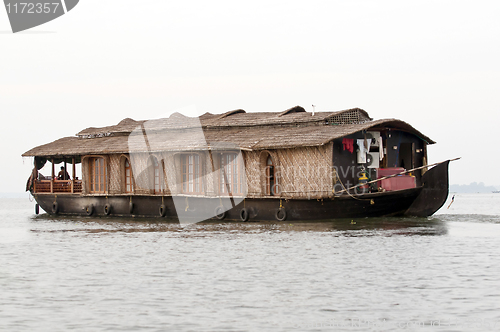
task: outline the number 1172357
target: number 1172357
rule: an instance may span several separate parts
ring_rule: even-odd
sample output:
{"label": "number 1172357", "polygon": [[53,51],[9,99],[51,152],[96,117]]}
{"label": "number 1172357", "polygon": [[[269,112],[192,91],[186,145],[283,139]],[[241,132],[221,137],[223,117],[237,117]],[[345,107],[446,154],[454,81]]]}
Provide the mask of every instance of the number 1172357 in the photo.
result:
{"label": "number 1172357", "polygon": [[8,14],[14,13],[12,14],[39,14],[43,13],[47,14],[52,13],[56,13],[57,9],[60,4],[59,2],[53,3],[46,2],[42,3],[19,3],[7,3],[6,6]]}

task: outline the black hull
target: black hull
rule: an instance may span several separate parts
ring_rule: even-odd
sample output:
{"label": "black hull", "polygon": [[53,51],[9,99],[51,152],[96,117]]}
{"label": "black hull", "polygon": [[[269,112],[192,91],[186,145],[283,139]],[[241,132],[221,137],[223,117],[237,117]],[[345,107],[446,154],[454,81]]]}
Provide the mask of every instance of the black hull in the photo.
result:
{"label": "black hull", "polygon": [[[419,195],[421,188],[417,188],[395,192],[367,194],[362,196],[356,196],[356,199],[346,196],[320,200],[314,199],[309,200],[305,199],[281,200],[282,207],[286,210],[286,220],[307,220],[372,217],[403,215]],[[166,196],[85,196],[40,194],[35,196],[36,200],[42,209],[50,214],[106,216],[105,206],[109,207],[109,216],[126,217],[161,217],[160,207],[164,205],[164,218],[178,218],[172,197]],[[270,198],[248,198],[242,202],[226,212],[224,220],[241,220],[241,210],[246,207],[249,221],[264,221],[277,220],[276,212],[280,209],[280,199]],[[198,197],[189,197],[186,205],[182,211],[182,217],[189,218],[191,213],[195,219],[201,209],[210,214],[215,215],[214,207],[218,206],[218,199],[213,199]],[[132,213],[130,213],[130,202],[132,202]],[[92,205],[92,212],[88,209]],[[279,218],[284,217],[281,212]]]}
{"label": "black hull", "polygon": [[449,191],[449,180],[448,169],[450,160],[448,160],[434,167],[424,174],[422,178],[423,185],[423,189],[421,193],[406,212],[406,215],[421,217],[426,217],[432,215],[443,206],[447,199]]}
{"label": "black hull", "polygon": [[[244,219],[251,221],[296,221],[375,217],[406,215],[421,217],[427,217],[436,212],[444,203],[448,195],[448,162],[444,162],[426,172],[423,178],[424,186],[418,188],[378,193],[371,193],[353,196],[345,195],[321,199],[291,199],[267,198],[248,198],[232,208],[228,206],[223,219],[240,221]],[[215,219],[216,209],[220,203],[219,198],[196,197],[183,197],[177,200],[178,211],[175,207],[174,200],[171,196],[145,195],[131,195],[102,196],[63,194],[35,194],[35,199],[41,208],[50,214],[131,217],[153,217],[182,220],[187,220],[191,218],[195,221],[199,221],[211,218]],[[248,218],[241,212],[244,208]],[[208,216],[199,220],[200,215]],[[282,213],[284,208],[286,216]]]}

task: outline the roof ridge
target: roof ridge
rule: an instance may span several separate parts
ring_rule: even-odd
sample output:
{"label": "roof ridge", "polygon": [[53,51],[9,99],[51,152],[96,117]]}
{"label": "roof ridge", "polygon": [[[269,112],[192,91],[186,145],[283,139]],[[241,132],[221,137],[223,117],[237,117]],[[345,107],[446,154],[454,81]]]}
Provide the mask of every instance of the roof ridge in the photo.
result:
{"label": "roof ridge", "polygon": [[225,118],[234,114],[246,113],[247,112],[242,109],[238,109],[230,111],[229,111],[222,114],[218,117],[217,118],[217,119],[221,119]]}
{"label": "roof ridge", "polygon": [[279,117],[292,113],[306,112],[306,110],[302,107],[298,105],[297,105],[282,112],[278,114],[278,118]]}

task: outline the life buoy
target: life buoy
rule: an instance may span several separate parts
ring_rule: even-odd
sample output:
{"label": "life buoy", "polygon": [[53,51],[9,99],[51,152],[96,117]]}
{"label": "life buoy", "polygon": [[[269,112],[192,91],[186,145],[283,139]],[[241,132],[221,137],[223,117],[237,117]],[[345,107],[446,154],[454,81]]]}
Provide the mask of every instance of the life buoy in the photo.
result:
{"label": "life buoy", "polygon": [[165,217],[166,213],[166,209],[167,210],[165,205],[162,204],[159,208],[159,213],[160,217]]}
{"label": "life buoy", "polygon": [[93,214],[94,210],[94,206],[91,204],[87,206],[85,210],[87,215],[90,216]]}
{"label": "life buoy", "polygon": [[111,212],[112,208],[111,204],[107,203],[106,205],[105,203],[104,209],[104,213],[105,215],[109,215]]}
{"label": "life buoy", "polygon": [[59,211],[58,203],[57,202],[53,202],[52,207],[52,212],[55,214],[57,214]]}
{"label": "life buoy", "polygon": [[226,213],[223,206],[217,206],[215,210],[215,217],[220,220],[224,219],[226,217]]}
{"label": "life buoy", "polygon": [[249,217],[249,214],[247,209],[246,208],[242,208],[244,209],[241,209],[240,214],[240,219],[244,222],[248,221]]}
{"label": "life buoy", "polygon": [[281,207],[276,211],[275,216],[278,221],[282,221],[286,220],[287,214],[285,208]]}
{"label": "life buoy", "polygon": [[132,214],[133,214],[134,207],[134,203],[132,202],[130,202],[129,205],[129,213]]}
{"label": "life buoy", "polygon": [[38,215],[39,213],[39,204],[35,204],[35,214]]}

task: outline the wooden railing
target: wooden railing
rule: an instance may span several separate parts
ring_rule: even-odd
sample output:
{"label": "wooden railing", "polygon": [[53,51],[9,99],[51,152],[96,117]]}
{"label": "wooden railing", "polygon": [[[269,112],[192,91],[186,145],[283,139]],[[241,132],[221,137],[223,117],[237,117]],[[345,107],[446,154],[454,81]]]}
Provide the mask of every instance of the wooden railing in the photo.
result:
{"label": "wooden railing", "polygon": [[34,192],[37,193],[82,193],[82,180],[36,180],[34,186]]}

